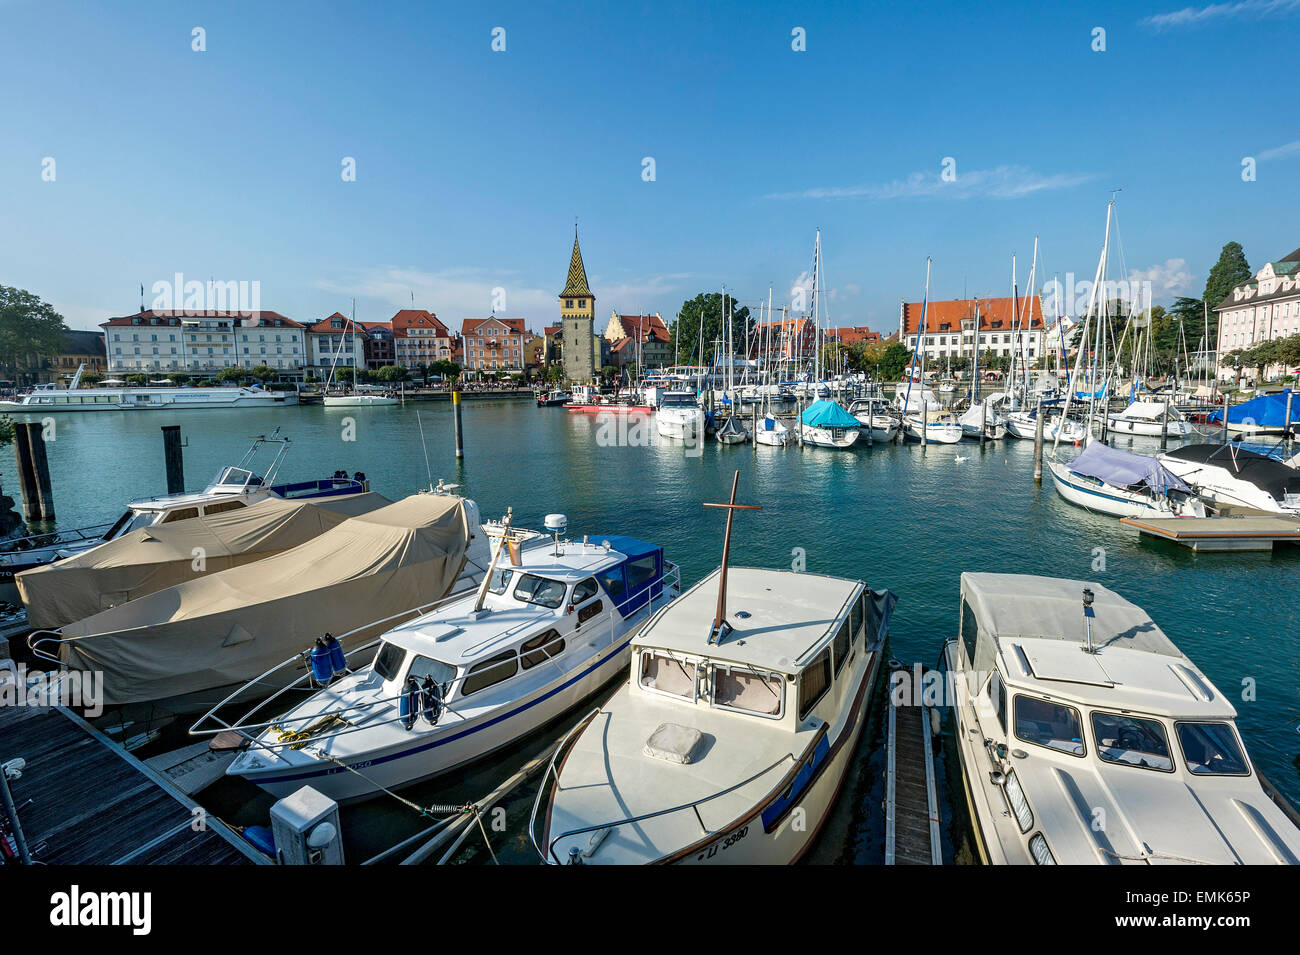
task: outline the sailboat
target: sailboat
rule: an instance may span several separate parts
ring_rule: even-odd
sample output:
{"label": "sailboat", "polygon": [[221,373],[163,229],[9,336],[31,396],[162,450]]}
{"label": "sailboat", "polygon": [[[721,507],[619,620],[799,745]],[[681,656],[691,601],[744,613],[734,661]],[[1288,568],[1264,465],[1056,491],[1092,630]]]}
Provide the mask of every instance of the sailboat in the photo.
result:
{"label": "sailboat", "polygon": [[728,299],[724,286],[722,306],[726,320],[724,330],[724,346],[727,357],[727,390],[724,394],[724,399],[729,402],[729,412],[723,423],[716,427],[715,437],[722,444],[744,444],[749,438],[748,431],[740,421],[734,385],[734,337],[732,327],[733,315],[728,308]]}
{"label": "sailboat", "polygon": [[800,416],[802,442],[807,445],[837,449],[846,449],[854,445],[861,433],[859,420],[842,407],[832,396],[831,389],[823,384],[822,352],[823,342],[820,315],[823,308],[821,295],[822,275],[820,232],[819,228],[816,235],[811,296],[811,309],[814,325],[814,365],[813,374],[814,390],[810,393],[820,396]]}
{"label": "sailboat", "polygon": [[922,442],[959,443],[963,434],[961,425],[954,413],[941,407],[933,392],[925,386],[923,369],[931,260],[927,256],[927,274],[920,326],[911,366],[922,377],[915,383],[920,393],[918,402],[913,402],[913,381],[910,376],[905,389],[900,385],[895,394],[895,404],[903,411],[902,428],[905,437]]}
{"label": "sailboat", "polygon": [[[347,394],[326,394],[323,398],[323,404],[328,407],[367,407],[399,404],[399,399],[393,395],[359,393],[357,389],[356,369],[358,357],[356,343],[355,300],[353,304],[351,324],[352,350],[352,392]],[[331,368],[331,380],[334,373]],[[336,352],[335,365],[338,356]],[[340,338],[340,349],[342,342]]]}
{"label": "sailboat", "polygon": [[[789,444],[793,439],[793,432],[779,421],[772,410],[771,403],[775,387],[760,374],[760,379],[765,382],[761,387],[761,393],[764,406],[764,413],[753,436],[756,445],[783,447]],[[772,291],[769,287],[769,300],[767,308],[767,323],[760,323],[760,330],[766,329],[768,358],[767,365],[767,374],[771,375],[771,355],[772,333],[771,320],[772,304]],[[760,338],[759,356],[762,363],[763,352]]]}

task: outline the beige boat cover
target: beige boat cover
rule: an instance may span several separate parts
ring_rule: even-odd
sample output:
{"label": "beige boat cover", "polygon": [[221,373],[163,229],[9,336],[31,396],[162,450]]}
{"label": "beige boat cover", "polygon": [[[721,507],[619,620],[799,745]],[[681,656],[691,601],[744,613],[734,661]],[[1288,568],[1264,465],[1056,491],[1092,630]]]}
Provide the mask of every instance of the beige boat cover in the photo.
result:
{"label": "beige boat cover", "polygon": [[[234,687],[253,679],[311,645],[327,632],[338,635],[444,597],[460,577],[472,531],[463,498],[449,495],[418,494],[344,522],[299,547],[262,560],[176,585],[65,626],[60,656],[70,669],[103,671],[105,705],[114,706],[137,702],[221,699],[203,691]],[[395,621],[366,631],[365,639],[394,627]],[[347,638],[344,646],[359,646],[363,634]]]}
{"label": "beige boat cover", "polygon": [[351,517],[372,511],[392,502],[378,494],[370,492],[333,498],[302,500],[266,499],[248,507],[140,529],[63,560],[18,574],[16,583],[32,629],[53,629],[180,583],[264,558],[307,542]]}

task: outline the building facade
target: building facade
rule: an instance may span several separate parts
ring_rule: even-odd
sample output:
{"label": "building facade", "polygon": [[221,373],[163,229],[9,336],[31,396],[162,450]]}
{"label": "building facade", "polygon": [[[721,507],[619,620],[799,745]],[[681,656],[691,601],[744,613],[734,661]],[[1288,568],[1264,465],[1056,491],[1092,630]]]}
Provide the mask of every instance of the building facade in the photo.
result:
{"label": "building facade", "polygon": [[492,316],[486,319],[467,319],[462,322],[461,335],[464,352],[465,371],[473,372],[522,372],[524,368],[524,340],[527,335],[524,318],[507,319]]}
{"label": "building facade", "polygon": [[352,320],[338,311],[306,328],[307,348],[307,365],[317,377],[326,378],[333,374],[338,375],[343,369],[364,368],[367,336],[363,323],[357,322],[354,330]]}
{"label": "building facade", "polygon": [[417,309],[398,310],[389,323],[393,332],[394,363],[415,372],[420,366],[428,366],[438,361],[454,361],[457,345],[454,336],[444,323],[433,312]]}
{"label": "building facade", "polygon": [[563,360],[565,375],[571,382],[588,383],[595,379],[600,369],[600,345],[594,332],[594,309],[595,297],[590,289],[575,227],[575,236],[566,283],[559,296],[563,342]]}
{"label": "building facade", "polygon": [[36,381],[64,384],[75,375],[78,369],[84,365],[86,374],[97,374],[102,376],[108,372],[105,337],[101,332],[74,330],[64,333],[62,348],[59,354],[49,359],[45,367],[37,375]]}
{"label": "building facade", "polygon": [[[1233,378],[1236,369],[1222,362],[1224,356],[1232,352],[1250,348],[1266,340],[1300,334],[1300,248],[1282,259],[1265,264],[1255,275],[1253,279],[1234,288],[1228,297],[1213,307],[1219,318],[1217,344],[1219,360],[1218,374],[1219,378]],[[1279,367],[1263,369],[1266,377],[1280,371]]]}
{"label": "building facade", "polygon": [[[983,357],[1020,355],[1032,364],[1044,353],[1044,329],[1041,302],[1037,295],[1027,299],[993,298],[928,302],[925,311],[925,336],[924,355],[927,360],[968,359],[974,356],[977,325],[979,356]],[[921,327],[922,303],[902,302],[900,308],[899,340],[910,350],[915,350]]]}
{"label": "building facade", "polygon": [[366,335],[364,350],[364,367],[370,370],[374,370],[395,364],[395,354],[393,332],[390,322],[359,322],[360,326],[365,329]]}
{"label": "building facade", "polygon": [[609,344],[609,352],[614,363],[620,366],[638,364],[643,368],[662,368],[673,364],[670,332],[658,313],[643,315],[621,315],[614,309],[603,336]]}
{"label": "building facade", "polygon": [[225,311],[179,312],[150,309],[102,322],[110,375],[187,373],[193,377],[210,376],[232,368],[250,369],[265,364],[285,378],[300,377],[307,350],[304,325],[268,310],[249,315]]}

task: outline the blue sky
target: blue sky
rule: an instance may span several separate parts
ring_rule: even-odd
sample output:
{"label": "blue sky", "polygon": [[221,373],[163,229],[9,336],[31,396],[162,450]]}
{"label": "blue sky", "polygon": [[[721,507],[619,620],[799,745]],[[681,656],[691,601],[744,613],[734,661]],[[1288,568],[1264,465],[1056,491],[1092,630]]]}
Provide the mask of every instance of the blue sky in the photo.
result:
{"label": "blue sky", "polygon": [[[930,254],[935,298],[1008,293],[1012,252],[1025,282],[1035,234],[1041,241],[1040,276],[1093,277],[1110,190],[1117,187],[1122,258],[1112,257],[1112,277],[1139,270],[1152,280],[1157,302],[1200,291],[1224,241],[1242,241],[1253,267],[1296,248],[1300,129],[1293,105],[1300,0],[1244,0],[1215,5],[997,5],[733,4],[71,3],[0,0],[0,283],[35,291],[83,329],[138,307],[140,283],[186,279],[260,282],[262,307],[310,321],[357,302],[358,319],[383,320],[412,300],[452,324],[489,313],[493,288],[506,289],[506,313],[539,328],[556,321],[576,216],[600,318],[613,308],[675,315],[683,299],[724,284],[744,301],[783,300],[810,265],[815,229],[822,228],[831,323],[896,329],[899,298],[918,299]],[[1256,158],[1256,181],[1242,182],[1242,158]],[[938,180],[945,156],[955,160],[956,181]],[[341,179],[343,157],[356,159],[356,182]],[[493,28],[505,28],[505,52],[491,50]],[[205,30],[206,51],[192,51],[192,28]],[[1094,27],[1105,29],[1105,52],[1092,51]],[[642,180],[644,157],[654,157],[655,181]],[[805,30],[806,50],[792,50],[794,28]],[[54,159],[55,181],[42,181],[45,158]]]}

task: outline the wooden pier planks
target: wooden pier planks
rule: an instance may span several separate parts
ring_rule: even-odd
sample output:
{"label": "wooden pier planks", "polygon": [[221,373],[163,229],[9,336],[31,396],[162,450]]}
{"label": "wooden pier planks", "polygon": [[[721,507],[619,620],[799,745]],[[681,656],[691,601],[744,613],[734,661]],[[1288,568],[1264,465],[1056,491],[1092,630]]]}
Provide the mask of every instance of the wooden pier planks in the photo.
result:
{"label": "wooden pier planks", "polygon": [[269,861],[245,844],[240,836],[220,821],[208,815],[200,832],[193,829],[195,802],[66,708],[0,706],[0,763],[20,756],[27,762],[21,777],[10,784],[29,849],[35,861],[51,865],[144,864],[215,865],[262,863]]}
{"label": "wooden pier planks", "polygon": [[930,742],[928,708],[918,705],[895,705],[891,695],[889,705],[886,816],[886,865],[942,865],[942,856],[938,828],[937,794]]}
{"label": "wooden pier planks", "polygon": [[1198,518],[1182,517],[1154,518],[1122,518],[1121,523],[1137,530],[1143,535],[1170,541],[1197,551],[1216,552],[1239,551],[1270,551],[1276,543],[1300,543],[1300,518],[1281,516],[1243,516]]}

